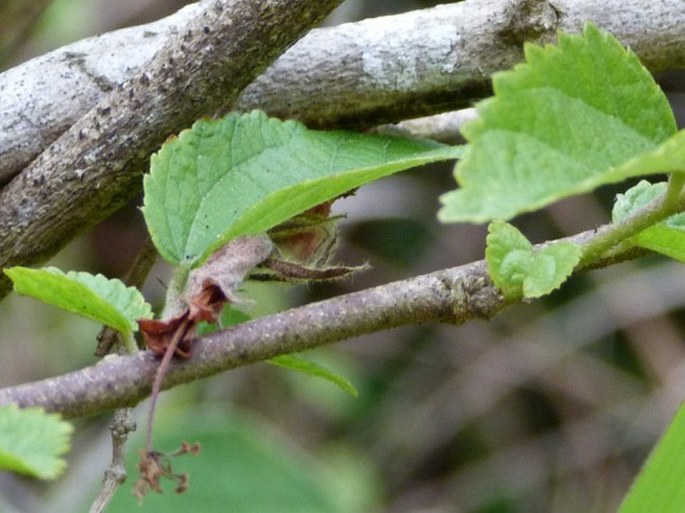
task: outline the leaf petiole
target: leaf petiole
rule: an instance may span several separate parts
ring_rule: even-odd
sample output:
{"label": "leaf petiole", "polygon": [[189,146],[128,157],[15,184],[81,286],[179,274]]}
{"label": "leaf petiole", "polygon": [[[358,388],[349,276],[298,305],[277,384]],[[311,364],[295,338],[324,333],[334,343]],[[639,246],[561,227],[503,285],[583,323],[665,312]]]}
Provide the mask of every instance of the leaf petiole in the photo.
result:
{"label": "leaf petiole", "polygon": [[133,332],[129,331],[125,332],[121,331],[119,333],[121,337],[124,347],[129,354],[136,354],[139,350],[138,346],[133,336]]}
{"label": "leaf petiole", "polygon": [[681,203],[680,205],[682,191],[685,184],[685,171],[681,172],[675,172],[670,174],[665,194],[663,200],[663,207],[667,209],[674,209],[676,212],[681,210]]}

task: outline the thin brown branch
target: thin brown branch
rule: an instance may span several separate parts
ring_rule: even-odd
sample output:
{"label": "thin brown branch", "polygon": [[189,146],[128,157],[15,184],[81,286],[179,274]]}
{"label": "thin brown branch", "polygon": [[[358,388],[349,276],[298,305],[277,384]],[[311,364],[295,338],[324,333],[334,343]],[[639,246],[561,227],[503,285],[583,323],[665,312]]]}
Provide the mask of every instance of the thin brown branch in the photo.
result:
{"label": "thin brown branch", "polygon": [[[492,317],[507,305],[504,299],[488,278],[484,260],[311,304],[235,326],[217,333],[197,339],[194,343],[191,359],[172,362],[164,381],[163,389],[208,377],[227,370],[257,362],[285,353],[302,351],[357,336],[404,325],[432,322],[463,323],[471,319]],[[133,356],[109,356],[94,366],[57,377],[0,390],[0,404],[16,403],[23,407],[38,406],[71,417],[85,416],[116,408],[135,405],[150,394],[153,381],[159,366],[159,358],[147,351]],[[594,267],[612,264],[642,254],[630,251],[595,263]],[[578,243],[586,243],[603,230],[591,230],[571,238]]]}
{"label": "thin brown branch", "polygon": [[[145,239],[124,279],[125,285],[142,289],[146,279],[151,269],[154,264],[158,254],[150,236],[147,234]],[[98,343],[95,352],[95,356],[102,357],[111,352],[113,348],[124,349],[119,346],[121,341],[116,330],[104,325],[97,337]]]}
{"label": "thin brown branch", "polygon": [[[126,83],[115,88],[36,159],[0,192],[0,267],[41,262],[51,256],[73,238],[109,215],[135,196],[141,189],[141,177],[150,155],[170,135],[189,125],[201,116],[210,114],[233,102],[240,91],[293,42],[342,0],[276,0],[260,2],[249,0],[214,0],[155,56],[153,61]],[[10,290],[9,280],[3,275],[0,279],[0,298]]]}

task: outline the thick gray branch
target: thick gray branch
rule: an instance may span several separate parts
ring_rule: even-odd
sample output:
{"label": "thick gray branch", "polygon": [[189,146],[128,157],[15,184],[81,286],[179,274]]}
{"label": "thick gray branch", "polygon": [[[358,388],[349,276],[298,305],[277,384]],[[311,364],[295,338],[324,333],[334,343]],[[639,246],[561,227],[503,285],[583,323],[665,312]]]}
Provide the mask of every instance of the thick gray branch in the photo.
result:
{"label": "thick gray branch", "polygon": [[[489,93],[489,75],[521,60],[521,43],[525,40],[550,40],[556,29],[579,32],[585,20],[591,19],[629,45],[653,72],[685,67],[685,12],[681,0],[608,0],[600,3],[593,0],[468,0],[461,3],[311,31],[241,95],[236,107],[242,110],[260,108],[275,116],[300,119],[313,126],[373,125],[467,106]],[[0,183],[8,180],[99,101],[101,97],[133,74],[198,12],[201,6],[190,5],[172,16],[148,25],[121,30],[76,43],[31,61],[0,76]]]}
{"label": "thick gray branch", "polygon": [[[340,0],[215,0],[202,8],[189,24],[172,37],[152,61],[125,83],[112,85],[112,89],[98,104],[61,136],[0,192],[0,267],[42,261],[53,254],[75,236],[106,217],[134,196],[141,188],[141,177],[151,152],[157,149],[168,136],[191,124],[195,119],[223,108],[234,101],[240,91],[310,27],[320,21]],[[0,298],[9,290],[9,281],[4,277],[0,281]]]}
{"label": "thick gray branch", "polygon": [[135,74],[171,39],[178,36],[183,27],[201,12],[200,4],[193,4],[168,17],[149,25],[119,30],[72,44],[31,60],[0,75],[0,111],[2,115],[0,122],[0,184],[9,180],[117,86],[124,83]]}
{"label": "thick gray branch", "polygon": [[463,2],[405,14],[367,20],[311,33],[289,51],[243,92],[236,107],[241,110],[260,108],[277,117],[300,119],[312,127],[351,126],[370,126],[467,107],[490,93],[490,76],[495,72],[510,68],[522,59],[523,41],[552,42],[557,30],[576,33],[581,31],[585,22],[590,19],[632,48],[652,72],[685,67],[685,9],[682,0],[605,0],[468,0]]}

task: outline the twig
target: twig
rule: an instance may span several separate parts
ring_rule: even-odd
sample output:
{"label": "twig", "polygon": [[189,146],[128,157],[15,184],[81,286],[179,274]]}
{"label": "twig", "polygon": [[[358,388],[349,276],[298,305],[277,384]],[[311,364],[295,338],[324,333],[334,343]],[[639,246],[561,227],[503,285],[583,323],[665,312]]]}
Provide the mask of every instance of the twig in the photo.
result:
{"label": "twig", "polygon": [[461,130],[464,124],[477,118],[478,114],[475,108],[468,108],[466,109],[438,114],[431,116],[412,119],[389,125],[383,125],[376,127],[375,131],[388,134],[407,137],[427,138],[450,144],[462,144],[465,140],[461,134]]}
{"label": "twig", "polygon": [[[181,361],[172,361],[162,387],[168,388],[287,353],[301,351],[360,335],[404,325],[431,322],[463,323],[470,319],[491,317],[508,305],[488,278],[484,260],[462,266],[452,268],[315,303],[251,321],[198,339],[194,342],[192,358]],[[160,361],[150,350],[131,356],[109,356],[94,366],[56,377],[0,390],[0,404],[15,403],[23,407],[36,406],[71,417],[85,416],[116,408],[135,405],[149,395]],[[643,252],[631,250],[593,263],[594,268],[635,257]],[[604,230],[589,230],[569,239],[586,244]]]}
{"label": "twig", "polygon": [[106,470],[102,481],[101,488],[90,509],[90,513],[100,513],[104,512],[111,501],[118,487],[125,482],[127,476],[125,468],[125,443],[130,432],[135,431],[136,425],[130,408],[120,408],[114,414],[112,423],[110,426],[112,437],[112,446],[113,450],[111,463]]}
{"label": "twig", "polygon": [[[157,257],[157,251],[149,235],[147,235],[123,281],[129,286],[133,286],[140,289],[143,285]],[[97,337],[98,343],[95,352],[95,356],[102,357],[111,352],[113,347],[119,344],[119,337],[116,331],[111,328],[104,326]]]}
{"label": "twig", "polygon": [[153,450],[152,442],[152,438],[157,401],[161,390],[161,387],[179,343],[187,333],[188,328],[191,326],[191,321],[185,319],[178,328],[165,351],[162,359],[157,369],[152,387],[150,404],[147,422],[145,452],[149,453]]}

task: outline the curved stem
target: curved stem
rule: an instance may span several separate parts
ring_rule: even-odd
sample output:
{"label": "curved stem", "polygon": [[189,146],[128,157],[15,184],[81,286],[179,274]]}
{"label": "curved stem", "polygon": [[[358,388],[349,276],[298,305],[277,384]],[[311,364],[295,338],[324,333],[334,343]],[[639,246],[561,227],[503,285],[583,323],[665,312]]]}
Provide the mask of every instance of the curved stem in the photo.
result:
{"label": "curved stem", "polygon": [[670,175],[668,182],[667,189],[664,196],[663,203],[664,208],[671,210],[679,210],[680,204],[680,198],[683,191],[683,187],[685,186],[685,172],[675,172]]}
{"label": "curved stem", "polygon": [[655,224],[666,219],[681,210],[680,198],[685,182],[685,173],[678,172],[670,175],[666,192],[662,197],[657,199],[647,206],[621,222],[608,226],[589,241],[583,248],[583,256],[579,265],[584,266],[590,265],[594,261],[604,256],[606,252],[633,236]]}
{"label": "curved stem", "polygon": [[151,394],[151,398],[149,412],[147,422],[146,442],[145,449],[146,453],[152,452],[152,437],[156,405],[162,385],[173,356],[180,340],[186,335],[191,322],[186,318],[178,328],[170,342],[158,367],[153,384]]}

